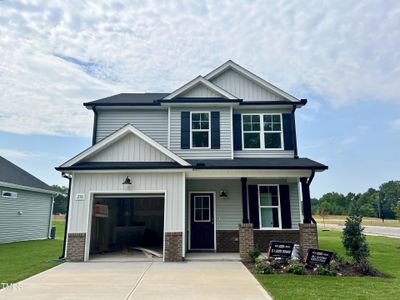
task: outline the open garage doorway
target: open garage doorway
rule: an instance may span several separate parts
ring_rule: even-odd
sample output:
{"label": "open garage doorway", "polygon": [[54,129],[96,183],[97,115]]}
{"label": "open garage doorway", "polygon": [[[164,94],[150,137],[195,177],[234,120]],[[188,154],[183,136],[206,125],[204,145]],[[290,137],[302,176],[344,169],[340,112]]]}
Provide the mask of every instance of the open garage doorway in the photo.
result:
{"label": "open garage doorway", "polygon": [[113,195],[94,195],[92,213],[90,243],[90,259],[93,260],[136,260],[162,259],[163,252],[164,232],[164,211],[165,199],[164,195],[157,194]]}

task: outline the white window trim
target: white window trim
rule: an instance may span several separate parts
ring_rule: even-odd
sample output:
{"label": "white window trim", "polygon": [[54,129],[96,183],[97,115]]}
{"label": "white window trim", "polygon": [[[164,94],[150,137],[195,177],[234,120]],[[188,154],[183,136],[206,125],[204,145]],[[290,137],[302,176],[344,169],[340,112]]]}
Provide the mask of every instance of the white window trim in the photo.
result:
{"label": "white window trim", "polygon": [[[281,210],[280,199],[280,195],[279,184],[259,184],[257,185],[258,193],[258,205],[259,221],[260,229],[265,230],[273,230],[282,229]],[[278,202],[278,206],[261,206],[260,197],[261,199],[260,187],[263,187],[261,186],[266,186],[268,187],[273,186],[277,187]],[[262,223],[261,208],[278,208],[278,217],[279,227],[262,227]]]}
{"label": "white window trim", "polygon": [[[193,215],[193,222],[199,223],[206,222],[211,222],[211,209],[210,205],[211,203],[211,199],[210,195],[194,195]],[[197,208],[195,204],[196,204],[196,197],[207,198],[208,200],[208,207],[209,215],[208,219],[197,220],[196,217],[196,210]],[[203,206],[202,209],[204,209]]]}
{"label": "white window trim", "polygon": [[[211,149],[211,112],[209,111],[192,111],[194,112],[190,112],[190,149]],[[209,128],[207,129],[193,129],[192,126],[192,114],[198,114],[199,112],[199,114],[204,113],[208,114],[209,118]],[[194,147],[193,144],[193,132],[204,132],[207,131],[208,133],[208,147]]]}
{"label": "white window trim", "polygon": [[[244,113],[246,114],[241,114],[241,121],[242,143],[242,149],[245,150],[257,150],[255,151],[264,150],[269,151],[280,150],[284,150],[283,126],[283,122],[282,113]],[[280,116],[281,124],[281,130],[279,131],[265,131],[264,128],[264,115],[278,115]],[[260,116],[260,130],[258,131],[244,131],[244,126],[243,117],[248,115],[256,115]],[[281,143],[281,147],[279,148],[265,148],[265,133],[280,133]],[[246,133],[259,133],[260,137],[260,148],[246,148],[245,146],[244,135]]]}

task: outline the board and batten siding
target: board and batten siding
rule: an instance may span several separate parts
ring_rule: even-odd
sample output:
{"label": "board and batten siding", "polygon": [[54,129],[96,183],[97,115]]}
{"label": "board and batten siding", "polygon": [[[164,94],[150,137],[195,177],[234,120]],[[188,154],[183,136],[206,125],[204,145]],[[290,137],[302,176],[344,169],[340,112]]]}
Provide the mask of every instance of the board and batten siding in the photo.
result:
{"label": "board and batten siding", "polygon": [[148,161],[169,162],[174,161],[163,153],[132,133],[128,133],[122,137],[112,145],[88,158],[87,161],[94,162],[109,162],[144,161]]}
{"label": "board and batten siding", "polygon": [[211,80],[211,82],[225,90],[240,99],[249,100],[270,100],[274,101],[279,100],[284,100],[283,97],[272,92],[263,87],[235,71],[231,69],[227,69],[227,70],[215,78]]}
{"label": "board and batten siding", "polygon": [[199,86],[194,87],[187,92],[181,95],[180,97],[184,98],[188,98],[192,97],[193,98],[202,97],[209,98],[216,97],[220,97],[222,96],[218,94],[213,91],[207,87],[202,85],[197,85]]}
{"label": "board and batten siding", "polygon": [[[216,213],[214,217],[216,224],[216,230],[238,230],[238,226],[242,221],[242,211],[241,188],[241,184],[240,179],[230,180],[223,179],[219,180],[202,180],[187,180],[186,185],[187,197],[186,195],[187,207],[189,207],[189,200],[190,202],[189,192],[199,192],[203,191],[208,192],[215,192],[216,199],[214,200]],[[219,193],[222,189],[227,192],[229,198],[220,198]],[[189,210],[187,208],[187,213],[186,224],[188,224],[190,216]]]}
{"label": "board and batten siding", "polygon": [[[230,108],[222,107],[215,107],[211,106],[203,109],[186,107],[188,108],[179,108],[171,107],[170,114],[170,150],[172,151],[184,159],[230,159],[232,155],[231,137],[232,133],[231,126],[232,119],[231,117]],[[220,149],[181,149],[181,112],[184,111],[192,112],[201,111],[220,111]]]}
{"label": "board and batten siding", "polygon": [[[0,186],[0,243],[4,243],[29,240],[44,239],[48,238],[52,204],[53,199],[51,194],[28,191]],[[9,191],[17,193],[17,198],[9,198],[1,197],[1,191]],[[17,214],[20,210],[22,214]]]}
{"label": "board and batten siding", "polygon": [[[90,198],[90,193],[103,192],[114,192],[117,194],[122,192],[126,193],[130,191],[135,192],[142,191],[148,193],[155,191],[166,190],[166,198],[165,202],[166,208],[165,222],[166,226],[165,231],[183,231],[183,213],[184,205],[183,196],[184,181],[183,173],[147,173],[143,173],[131,173],[127,172],[119,173],[77,173],[73,174],[69,231],[78,233],[83,232],[87,233],[88,221],[90,220],[89,213],[91,199]],[[127,176],[130,176],[132,183],[129,190],[124,189],[122,183]],[[76,200],[76,194],[84,194],[84,200]]]}
{"label": "board and batten siding", "polygon": [[164,109],[98,109],[96,140],[98,142],[111,134],[125,125],[129,123],[165,147],[168,147],[168,111]]}

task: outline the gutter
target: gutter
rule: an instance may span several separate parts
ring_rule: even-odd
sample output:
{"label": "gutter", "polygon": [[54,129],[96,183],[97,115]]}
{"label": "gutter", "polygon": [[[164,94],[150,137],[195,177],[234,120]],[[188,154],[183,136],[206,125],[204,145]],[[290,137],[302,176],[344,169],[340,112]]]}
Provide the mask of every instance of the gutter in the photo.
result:
{"label": "gutter", "polygon": [[70,198],[71,192],[71,184],[72,180],[71,176],[64,174],[66,173],[61,173],[63,177],[68,179],[69,181],[69,185],[67,197],[67,198],[66,219],[64,233],[63,248],[61,256],[60,255],[59,259],[64,259],[65,257],[66,246],[67,236],[68,223],[69,215]]}
{"label": "gutter", "polygon": [[92,142],[92,146],[96,143],[97,135],[97,124],[98,114],[96,108],[96,106],[93,106],[92,109],[94,113],[94,122],[93,127]]}

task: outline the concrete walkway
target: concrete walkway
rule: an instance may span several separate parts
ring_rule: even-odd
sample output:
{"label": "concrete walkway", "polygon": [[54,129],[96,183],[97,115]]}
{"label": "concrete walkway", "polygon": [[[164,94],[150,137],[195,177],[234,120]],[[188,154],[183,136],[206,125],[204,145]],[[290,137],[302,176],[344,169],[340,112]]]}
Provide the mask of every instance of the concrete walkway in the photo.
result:
{"label": "concrete walkway", "polygon": [[251,299],[272,299],[265,291],[257,281],[240,262],[193,262],[179,263],[147,262],[73,263],[65,263],[47,271],[36,275],[21,282],[13,288],[8,288],[0,291],[0,299],[117,299],[199,299],[236,299],[240,300]]}

